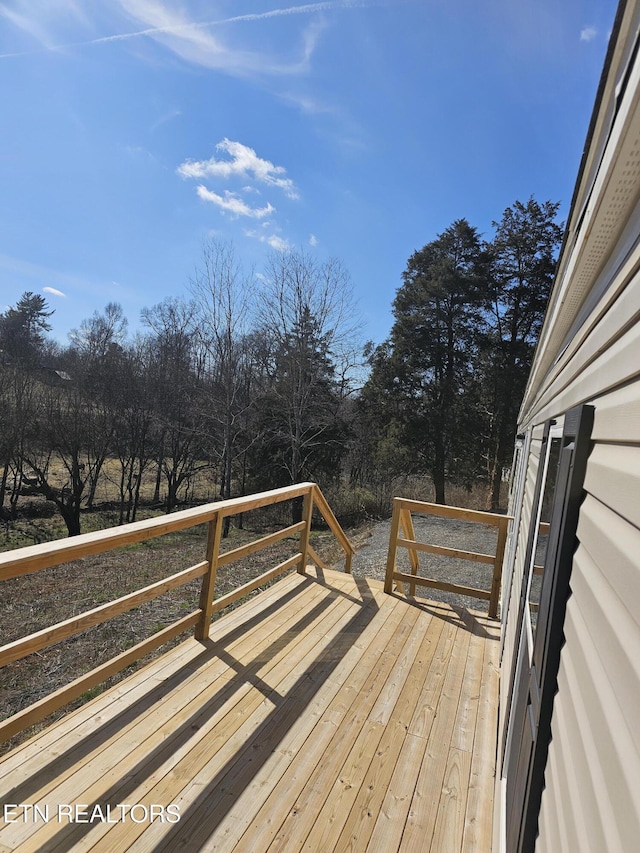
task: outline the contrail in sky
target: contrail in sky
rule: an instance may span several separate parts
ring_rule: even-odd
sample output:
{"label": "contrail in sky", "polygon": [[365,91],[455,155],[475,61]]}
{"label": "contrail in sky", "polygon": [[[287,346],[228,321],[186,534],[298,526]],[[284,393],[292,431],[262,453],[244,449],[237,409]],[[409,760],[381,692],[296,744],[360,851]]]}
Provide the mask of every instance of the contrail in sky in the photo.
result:
{"label": "contrail in sky", "polygon": [[117,34],[80,42],[44,47],[37,50],[15,53],[0,54],[0,59],[20,57],[70,48],[87,46],[127,40],[145,36],[151,36],[166,33],[177,33],[190,30],[207,28],[241,22],[256,21],[283,16],[298,14],[306,14],[343,8],[361,8],[372,4],[362,0],[326,0],[326,2],[320,2],[271,10],[259,13],[251,13],[214,21],[198,22],[191,22],[163,27],[155,27],[133,32]]}

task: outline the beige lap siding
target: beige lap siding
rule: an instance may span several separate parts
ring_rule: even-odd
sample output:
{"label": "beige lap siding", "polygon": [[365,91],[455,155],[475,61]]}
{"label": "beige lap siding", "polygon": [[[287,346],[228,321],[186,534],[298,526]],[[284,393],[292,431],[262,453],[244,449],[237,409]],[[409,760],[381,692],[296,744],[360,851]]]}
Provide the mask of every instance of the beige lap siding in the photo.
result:
{"label": "beige lap siding", "polygon": [[640,707],[640,465],[640,382],[635,382],[595,402],[594,447],[590,457],[585,484],[586,495],[577,530],[579,545],[575,556],[565,626],[566,643],[562,651],[548,763],[540,815],[540,836],[535,850],[628,851],[637,849],[640,827],[640,727],[637,714]]}

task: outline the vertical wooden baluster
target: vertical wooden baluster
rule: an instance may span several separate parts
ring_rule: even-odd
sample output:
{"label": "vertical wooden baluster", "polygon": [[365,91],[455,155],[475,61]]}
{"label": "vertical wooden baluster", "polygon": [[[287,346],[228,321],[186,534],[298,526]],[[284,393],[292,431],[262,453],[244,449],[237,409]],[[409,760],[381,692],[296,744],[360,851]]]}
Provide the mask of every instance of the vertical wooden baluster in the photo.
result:
{"label": "vertical wooden baluster", "polygon": [[[410,510],[404,507],[401,513],[401,522],[404,536],[408,539],[415,541],[416,538]],[[418,552],[413,549],[408,549],[409,556],[411,564],[411,574],[417,577],[419,566]],[[410,595],[415,597],[416,586],[416,582],[410,583]]]}
{"label": "vertical wooden baluster", "polygon": [[200,622],[196,625],[195,636],[196,640],[203,640],[209,638],[211,615],[217,570],[219,551],[223,522],[222,514],[218,512],[208,525],[207,551],[206,557],[209,567],[207,574],[203,578],[199,604],[202,614]]}
{"label": "vertical wooden baluster", "polygon": [[498,530],[498,535],[492,582],[491,593],[488,615],[491,618],[496,618],[501,584],[502,572],[502,567],[504,556],[509,522],[509,518],[505,517],[500,519]]}
{"label": "vertical wooden baluster", "polygon": [[393,573],[395,570],[395,564],[397,548],[397,542],[401,511],[400,502],[398,498],[394,498],[393,503],[393,509],[391,526],[389,540],[389,545],[384,588],[385,593],[391,593],[393,585]]}
{"label": "vertical wooden baluster", "polygon": [[301,555],[300,561],[298,569],[298,573],[302,574],[306,574],[306,567],[313,509],[313,486],[304,494],[302,518],[305,522],[305,528],[301,531],[299,544]]}

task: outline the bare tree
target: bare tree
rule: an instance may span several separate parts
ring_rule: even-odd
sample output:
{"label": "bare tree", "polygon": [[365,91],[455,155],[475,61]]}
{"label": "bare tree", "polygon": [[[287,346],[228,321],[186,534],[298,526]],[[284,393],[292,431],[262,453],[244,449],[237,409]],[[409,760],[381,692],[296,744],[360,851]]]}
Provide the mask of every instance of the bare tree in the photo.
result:
{"label": "bare tree", "polygon": [[94,364],[105,358],[113,346],[124,347],[126,340],[128,322],[119,303],[111,302],[106,305],[103,313],[95,311],[91,318],[84,320],[79,329],[73,329],[69,334],[72,349],[85,358],[87,362]]}
{"label": "bare tree", "polygon": [[168,513],[177,506],[180,487],[188,486],[191,477],[199,471],[211,466],[204,459],[203,436],[204,430],[202,406],[198,405],[202,387],[202,361],[196,347],[194,327],[195,305],[183,300],[170,298],[142,312],[142,320],[154,333],[150,341],[152,357],[148,372],[154,395],[154,418],[156,422],[158,476],[164,476],[167,484],[166,508]]}
{"label": "bare tree", "polygon": [[15,518],[18,500],[23,484],[24,471],[23,466],[24,451],[28,432],[33,421],[37,398],[38,383],[33,372],[18,366],[6,366],[0,369],[0,403],[2,414],[2,428],[0,432],[0,462],[2,469],[0,476],[0,508],[4,508],[4,503],[11,477],[10,497],[11,515]]}
{"label": "bare tree", "polygon": [[[191,282],[191,292],[196,305],[195,330],[205,358],[205,395],[213,452],[220,462],[221,476],[221,498],[231,498],[234,461],[243,451],[242,442],[246,440],[246,413],[252,404],[247,392],[247,371],[251,368],[247,345],[247,337],[254,299],[251,280],[243,271],[235,256],[232,244],[209,239],[203,246],[201,262]],[[226,516],[223,532],[225,538],[229,533],[230,518]]]}
{"label": "bare tree", "polygon": [[105,423],[105,410],[92,399],[80,383],[71,382],[64,386],[57,385],[41,386],[33,419],[30,424],[23,452],[23,464],[45,498],[55,503],[63,518],[70,536],[77,535],[81,532],[80,517],[81,507],[87,491],[96,481],[110,447],[111,433],[111,419],[108,415]]}
{"label": "bare tree", "polygon": [[152,350],[147,340],[139,336],[134,344],[125,351],[119,375],[117,411],[113,445],[120,464],[119,482],[120,509],[119,523],[135,521],[140,498],[140,492],[143,474],[151,462],[153,455],[154,397],[152,384],[149,380],[149,367]]}
{"label": "bare tree", "polygon": [[[344,422],[341,418],[341,403],[349,387],[349,364],[353,362],[357,326],[349,276],[340,261],[333,259],[320,264],[306,252],[274,253],[270,258],[259,313],[262,328],[272,338],[274,373],[267,413],[272,443],[279,451],[274,461],[285,469],[289,483],[297,483],[306,476],[315,477],[321,472],[336,472],[345,444]],[[293,508],[294,521],[300,518],[301,506],[299,502]]]}
{"label": "bare tree", "polygon": [[73,330],[69,333],[70,345],[64,360],[76,386],[81,389],[92,403],[93,425],[95,448],[101,441],[104,453],[98,456],[87,485],[85,501],[87,509],[92,510],[103,465],[110,450],[122,402],[122,391],[127,359],[125,353],[127,328],[128,322],[119,303],[112,302],[107,304],[103,312],[95,311],[92,317],[83,321],[79,330]]}

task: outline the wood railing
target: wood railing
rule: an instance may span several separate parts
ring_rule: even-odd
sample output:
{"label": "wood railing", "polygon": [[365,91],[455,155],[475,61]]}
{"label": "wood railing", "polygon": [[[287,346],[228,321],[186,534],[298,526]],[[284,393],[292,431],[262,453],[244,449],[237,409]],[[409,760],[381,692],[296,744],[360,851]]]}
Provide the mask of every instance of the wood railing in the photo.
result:
{"label": "wood railing", "polygon": [[[130,610],[196,578],[202,578],[199,606],[192,612],[27,708],[0,723],[0,741],[7,739],[44,718],[189,628],[195,628],[195,637],[201,641],[208,637],[213,614],[293,567],[303,574],[309,559],[322,568],[328,568],[309,543],[314,505],[330,527],[345,553],[345,571],[350,572],[354,550],[317,485],[310,482],[245,496],[76,537],[32,546],[0,554],[0,582],[67,562],[190,528],[204,523],[208,524],[206,556],[203,561],[148,586],[52,626],[0,647],[0,667],[21,659]],[[219,553],[224,518],[296,498],[303,498],[302,520],[283,529],[225,553]],[[293,556],[235,590],[218,598],[214,598],[217,569],[297,534],[299,536],[298,551]]]}
{"label": "wood railing", "polygon": [[[391,593],[394,581],[409,584],[410,595],[415,595],[416,584],[489,601],[488,616],[496,618],[499,597],[504,553],[511,516],[473,510],[401,498],[394,498],[385,581],[385,592]],[[411,512],[479,523],[498,527],[498,535],[495,554],[484,554],[416,541]],[[479,589],[418,576],[419,564],[418,553],[422,551],[428,553],[490,565],[492,569],[491,589]],[[408,549],[411,567],[411,575],[396,571],[396,555],[398,546]]]}

